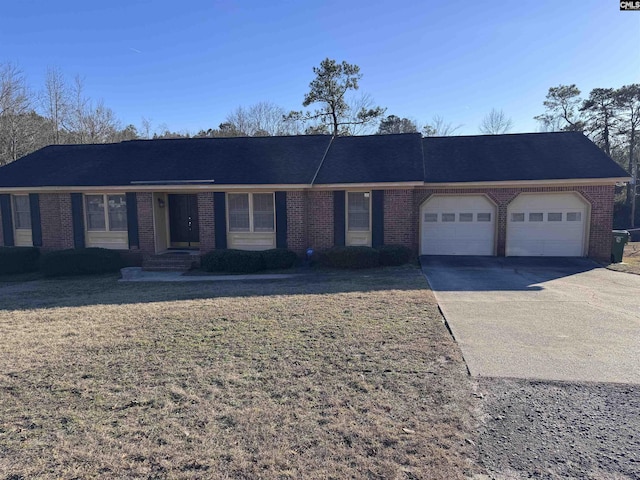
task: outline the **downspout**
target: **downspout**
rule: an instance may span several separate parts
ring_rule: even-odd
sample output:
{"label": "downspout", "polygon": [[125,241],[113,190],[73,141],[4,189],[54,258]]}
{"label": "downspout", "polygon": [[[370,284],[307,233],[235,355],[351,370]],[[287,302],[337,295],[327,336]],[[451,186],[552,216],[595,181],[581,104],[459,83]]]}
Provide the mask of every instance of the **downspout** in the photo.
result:
{"label": "downspout", "polygon": [[327,156],[334,139],[335,139],[335,135],[332,135],[332,136],[328,145],[326,149],[318,167],[310,183],[310,187],[313,187],[315,181],[320,171]]}

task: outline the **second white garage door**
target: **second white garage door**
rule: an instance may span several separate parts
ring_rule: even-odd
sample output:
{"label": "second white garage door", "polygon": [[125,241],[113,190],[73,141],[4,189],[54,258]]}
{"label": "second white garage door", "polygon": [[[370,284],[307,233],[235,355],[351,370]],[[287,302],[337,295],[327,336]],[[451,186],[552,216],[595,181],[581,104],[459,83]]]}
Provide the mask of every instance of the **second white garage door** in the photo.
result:
{"label": "second white garage door", "polygon": [[578,194],[570,193],[522,194],[512,201],[508,208],[507,215],[507,235],[506,256],[586,256],[586,245],[585,241],[589,207],[586,201]]}
{"label": "second white garage door", "polygon": [[486,197],[482,195],[448,196],[444,195],[433,195],[421,206],[421,255],[482,255],[486,256],[495,255],[495,205]]}

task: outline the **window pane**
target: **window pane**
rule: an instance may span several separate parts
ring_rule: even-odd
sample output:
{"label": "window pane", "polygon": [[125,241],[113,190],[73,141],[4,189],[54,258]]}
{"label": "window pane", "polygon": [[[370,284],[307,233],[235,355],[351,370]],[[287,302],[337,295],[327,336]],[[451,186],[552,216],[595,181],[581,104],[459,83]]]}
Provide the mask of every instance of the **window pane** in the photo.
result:
{"label": "window pane", "polygon": [[477,221],[480,222],[490,222],[491,220],[491,213],[478,213],[477,216]]}
{"label": "window pane", "polygon": [[91,230],[104,231],[106,228],[104,206],[104,199],[103,195],[87,195],[85,198],[87,225],[87,230]]}
{"label": "window pane", "polygon": [[471,213],[460,213],[459,216],[459,221],[462,222],[472,222],[473,220],[473,214]]}
{"label": "window pane", "polygon": [[581,212],[568,212],[567,215],[567,221],[581,221]]}
{"label": "window pane", "polygon": [[229,229],[230,232],[249,232],[249,201],[248,194],[228,194]]}
{"label": "window pane", "polygon": [[511,221],[514,222],[524,222],[524,213],[512,213],[511,216]]}
{"label": "window pane", "polygon": [[455,214],[453,213],[443,213],[442,216],[442,222],[455,222]]}
{"label": "window pane", "polygon": [[543,220],[543,213],[529,213],[529,221],[532,222],[542,222]]}
{"label": "window pane", "polygon": [[254,231],[257,232],[274,232],[274,196],[270,193],[265,194],[253,194],[253,209]]}
{"label": "window pane", "polygon": [[429,213],[425,213],[424,216],[424,221],[427,222],[437,222],[437,218],[438,216],[437,214]]}
{"label": "window pane", "polygon": [[29,199],[28,195],[20,195],[18,196],[13,196],[14,215],[15,229],[31,229],[31,221]]}
{"label": "window pane", "polygon": [[548,221],[562,221],[562,213],[548,213]]}
{"label": "window pane", "polygon": [[348,192],[348,231],[369,231],[369,205],[370,196],[368,192]]}
{"label": "window pane", "polygon": [[108,201],[109,229],[111,231],[127,231],[127,218],[126,199],[125,195],[110,195],[107,197]]}

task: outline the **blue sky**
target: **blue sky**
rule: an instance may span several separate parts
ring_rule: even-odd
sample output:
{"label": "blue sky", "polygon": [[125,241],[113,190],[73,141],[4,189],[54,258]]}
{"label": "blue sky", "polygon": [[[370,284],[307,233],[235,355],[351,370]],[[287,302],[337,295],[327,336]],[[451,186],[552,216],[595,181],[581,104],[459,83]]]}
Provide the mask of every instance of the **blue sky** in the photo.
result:
{"label": "blue sky", "polygon": [[4,3],[0,16],[0,62],[15,62],[23,69],[33,90],[41,89],[47,66],[56,66],[71,80],[77,73],[85,78],[86,94],[112,108],[123,123],[139,125],[143,115],[157,127],[163,123],[171,130],[194,132],[219,125],[234,108],[268,100],[287,109],[299,109],[313,75],[312,68],[326,57],[359,65],[363,74],[360,91],[370,94],[390,114],[412,118],[421,126],[437,114],[455,124],[462,124],[459,134],[476,134],[482,118],[494,107],[513,119],[513,132],[534,131],[538,128],[532,117],[543,111],[542,103],[549,86],[576,83],[586,96],[593,87],[613,87],[640,82],[640,12],[619,12],[619,0],[421,1],[331,1],[153,0],[113,0],[106,2],[66,0],[22,0]]}

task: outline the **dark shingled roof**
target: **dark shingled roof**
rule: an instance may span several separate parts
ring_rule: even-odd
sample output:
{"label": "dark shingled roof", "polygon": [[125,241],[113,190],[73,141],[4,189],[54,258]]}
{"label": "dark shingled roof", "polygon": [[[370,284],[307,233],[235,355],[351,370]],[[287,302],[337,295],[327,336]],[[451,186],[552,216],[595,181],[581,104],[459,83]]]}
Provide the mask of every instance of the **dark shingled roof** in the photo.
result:
{"label": "dark shingled roof", "polygon": [[582,179],[628,177],[627,173],[615,163],[592,142],[581,133],[575,132],[545,133],[443,137],[428,137],[423,139],[426,169],[425,181],[429,183],[509,181],[522,180]]}
{"label": "dark shingled roof", "polygon": [[133,182],[215,181],[213,185],[310,184],[315,175],[314,184],[409,182],[442,183],[525,180],[613,178],[628,177],[627,173],[579,132],[456,137],[431,137],[423,139],[417,134],[380,135],[332,138],[325,135],[278,137],[146,140],[94,145],[61,145],[45,147],[0,169],[0,188],[54,186],[82,187],[103,186],[131,186]]}
{"label": "dark shingled roof", "polygon": [[381,135],[346,137],[338,137],[334,140],[317,177],[313,184],[358,183],[399,182],[422,182],[424,173],[421,134],[411,134]]}
{"label": "dark shingled roof", "polygon": [[0,169],[0,187],[21,186],[127,186],[136,181],[163,181],[214,180],[216,184],[309,184],[330,141],[330,135],[311,136],[193,139],[172,139],[128,141],[115,144],[75,145],[59,145],[46,147],[24,157]]}

